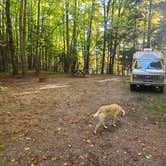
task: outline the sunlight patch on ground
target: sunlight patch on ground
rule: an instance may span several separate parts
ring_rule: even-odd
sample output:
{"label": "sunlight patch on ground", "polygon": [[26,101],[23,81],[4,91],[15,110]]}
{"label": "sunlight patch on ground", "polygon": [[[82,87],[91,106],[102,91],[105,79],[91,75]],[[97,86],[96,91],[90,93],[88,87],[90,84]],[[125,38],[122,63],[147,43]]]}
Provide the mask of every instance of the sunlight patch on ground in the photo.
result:
{"label": "sunlight patch on ground", "polygon": [[49,85],[46,85],[38,89],[42,90],[47,89],[61,88],[65,88],[70,86],[71,85],[67,85],[63,84],[65,85],[57,84],[53,84]]}
{"label": "sunlight patch on ground", "polygon": [[118,78],[112,78],[110,79],[98,80],[97,82],[103,83],[104,82],[116,81],[120,81],[119,80]]}
{"label": "sunlight patch on ground", "polygon": [[15,96],[24,95],[36,94],[40,92],[41,91],[36,90],[34,91],[24,92],[20,93],[16,93],[12,94]]}
{"label": "sunlight patch on ground", "polygon": [[72,85],[62,84],[51,84],[49,85],[45,85],[41,87],[37,90],[24,92],[20,93],[13,94],[13,96],[28,95],[40,93],[42,89],[43,90],[51,89],[58,88],[66,88],[71,86]]}
{"label": "sunlight patch on ground", "polygon": [[8,91],[8,87],[0,86],[0,92],[3,92]]}

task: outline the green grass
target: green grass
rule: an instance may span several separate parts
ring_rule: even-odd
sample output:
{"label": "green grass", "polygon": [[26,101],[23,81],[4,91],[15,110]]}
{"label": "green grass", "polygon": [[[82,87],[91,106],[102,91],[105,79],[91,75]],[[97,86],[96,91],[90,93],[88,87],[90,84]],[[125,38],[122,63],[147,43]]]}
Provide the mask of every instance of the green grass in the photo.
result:
{"label": "green grass", "polygon": [[4,144],[0,144],[0,151],[3,150],[4,150],[5,146]]}
{"label": "green grass", "polygon": [[[144,109],[152,114],[154,120],[166,123],[166,84],[164,88],[164,92],[165,93],[161,94],[160,93],[156,91],[158,90],[152,92],[148,91],[143,91],[143,90],[139,92],[132,92],[136,94],[137,96],[137,104],[143,106]],[[130,89],[129,83],[130,77],[125,77],[124,82],[128,89]]]}
{"label": "green grass", "polygon": [[166,92],[163,94],[159,94],[156,92],[155,94],[155,92],[151,94],[150,92],[148,95],[147,91],[144,95],[144,93],[139,94],[138,99],[138,103],[142,105],[145,109],[147,111],[151,113],[155,121],[156,120],[162,122],[166,122]]}

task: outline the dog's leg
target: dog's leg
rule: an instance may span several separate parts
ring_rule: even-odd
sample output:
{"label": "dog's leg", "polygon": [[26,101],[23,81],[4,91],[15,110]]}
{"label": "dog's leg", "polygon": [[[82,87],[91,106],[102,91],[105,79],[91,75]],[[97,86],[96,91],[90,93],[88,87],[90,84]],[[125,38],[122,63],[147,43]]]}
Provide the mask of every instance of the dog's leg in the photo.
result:
{"label": "dog's leg", "polygon": [[100,121],[99,121],[94,130],[95,135],[96,133],[98,128],[101,126],[102,122]]}
{"label": "dog's leg", "polygon": [[114,115],[113,122],[113,126],[117,127],[116,126],[116,123],[115,123],[117,116],[118,115]]}
{"label": "dog's leg", "polygon": [[102,125],[104,125],[106,127],[104,124],[105,115],[103,114],[99,114],[98,119],[99,117],[99,121],[95,128],[94,133],[96,134],[98,128]]}
{"label": "dog's leg", "polygon": [[103,120],[103,125],[105,129],[109,128],[106,126],[104,121]]}

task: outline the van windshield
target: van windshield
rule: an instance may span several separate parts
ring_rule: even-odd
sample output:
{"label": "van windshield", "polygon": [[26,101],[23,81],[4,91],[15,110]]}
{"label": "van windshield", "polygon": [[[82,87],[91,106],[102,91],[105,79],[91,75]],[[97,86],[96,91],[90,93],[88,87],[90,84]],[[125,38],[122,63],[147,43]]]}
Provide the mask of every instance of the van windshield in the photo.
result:
{"label": "van windshield", "polygon": [[158,70],[162,69],[162,62],[158,60],[154,61],[155,60],[137,60],[136,62],[135,60],[134,67],[136,69],[153,69]]}

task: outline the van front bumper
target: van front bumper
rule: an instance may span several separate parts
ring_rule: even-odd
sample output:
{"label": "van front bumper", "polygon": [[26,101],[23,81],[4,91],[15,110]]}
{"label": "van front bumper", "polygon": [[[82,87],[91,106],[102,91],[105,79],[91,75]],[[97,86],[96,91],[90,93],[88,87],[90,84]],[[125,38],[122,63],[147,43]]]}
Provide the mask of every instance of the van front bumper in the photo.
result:
{"label": "van front bumper", "polygon": [[133,81],[135,82],[130,82],[131,85],[142,86],[155,86],[159,87],[164,86],[164,82],[159,83],[157,82],[151,82],[137,81]]}

